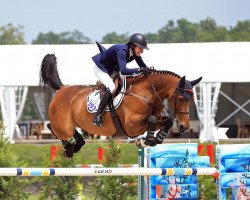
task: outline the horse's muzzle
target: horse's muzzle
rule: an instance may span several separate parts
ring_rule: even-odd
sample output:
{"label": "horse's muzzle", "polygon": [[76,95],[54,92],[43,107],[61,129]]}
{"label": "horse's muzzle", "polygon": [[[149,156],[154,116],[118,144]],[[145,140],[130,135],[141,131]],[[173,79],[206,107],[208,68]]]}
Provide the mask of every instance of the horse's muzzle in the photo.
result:
{"label": "horse's muzzle", "polygon": [[189,125],[186,126],[182,124],[178,124],[178,130],[180,133],[184,133],[189,127]]}

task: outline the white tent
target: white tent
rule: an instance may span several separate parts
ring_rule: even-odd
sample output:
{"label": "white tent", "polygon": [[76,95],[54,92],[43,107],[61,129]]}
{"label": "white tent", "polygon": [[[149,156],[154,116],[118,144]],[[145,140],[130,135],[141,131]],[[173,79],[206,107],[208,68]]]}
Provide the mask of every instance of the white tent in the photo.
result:
{"label": "white tent", "polygon": [[[250,68],[250,43],[246,42],[222,43],[203,43],[161,44],[149,44],[150,51],[144,51],[143,58],[147,66],[154,66],[156,69],[173,71],[180,75],[186,75],[186,78],[190,80],[195,79],[201,76],[203,77],[202,83],[196,89],[196,102],[199,118],[202,124],[200,138],[203,141],[217,141],[218,139],[214,131],[215,125],[214,118],[216,114],[217,106],[217,99],[219,92],[221,82],[249,82],[250,80],[248,72]],[[27,92],[27,86],[35,86],[39,84],[39,68],[43,57],[48,53],[55,53],[58,59],[58,68],[61,79],[65,85],[86,84],[95,84],[96,80],[93,71],[93,64],[91,57],[99,52],[96,44],[89,44],[85,45],[0,45],[0,90],[1,108],[5,125],[7,126],[7,131],[12,139],[14,128],[15,130],[17,120],[20,115]],[[17,93],[16,91],[20,91],[19,99],[15,101],[13,95]],[[134,67],[136,63],[130,63],[129,66]],[[108,48],[111,45],[103,45]]]}

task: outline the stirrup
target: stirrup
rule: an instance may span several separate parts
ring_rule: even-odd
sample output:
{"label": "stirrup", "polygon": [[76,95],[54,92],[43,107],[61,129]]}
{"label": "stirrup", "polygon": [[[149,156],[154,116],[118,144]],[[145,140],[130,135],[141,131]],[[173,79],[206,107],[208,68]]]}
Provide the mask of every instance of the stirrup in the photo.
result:
{"label": "stirrup", "polygon": [[97,115],[99,116],[94,116],[93,121],[92,119],[93,124],[99,127],[102,127],[103,125],[102,115]]}

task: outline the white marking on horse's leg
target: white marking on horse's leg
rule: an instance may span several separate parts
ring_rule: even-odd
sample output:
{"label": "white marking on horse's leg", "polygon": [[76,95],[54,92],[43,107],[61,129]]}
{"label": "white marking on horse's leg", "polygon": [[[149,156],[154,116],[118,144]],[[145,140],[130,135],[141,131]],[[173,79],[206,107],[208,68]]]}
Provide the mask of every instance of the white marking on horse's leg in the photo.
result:
{"label": "white marking on horse's leg", "polygon": [[140,141],[142,147],[144,148],[148,145],[145,144],[145,139],[141,138]]}

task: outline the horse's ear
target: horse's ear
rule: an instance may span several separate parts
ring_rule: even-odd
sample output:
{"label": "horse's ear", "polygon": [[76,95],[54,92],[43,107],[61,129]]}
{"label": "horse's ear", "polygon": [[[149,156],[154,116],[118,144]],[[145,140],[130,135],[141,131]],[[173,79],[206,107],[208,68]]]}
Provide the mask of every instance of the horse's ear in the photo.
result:
{"label": "horse's ear", "polygon": [[183,76],[180,81],[179,84],[179,88],[185,88],[185,83],[186,79],[185,81],[185,76]]}
{"label": "horse's ear", "polygon": [[199,83],[202,79],[202,77],[201,77],[197,79],[192,81],[191,82],[192,87]]}

